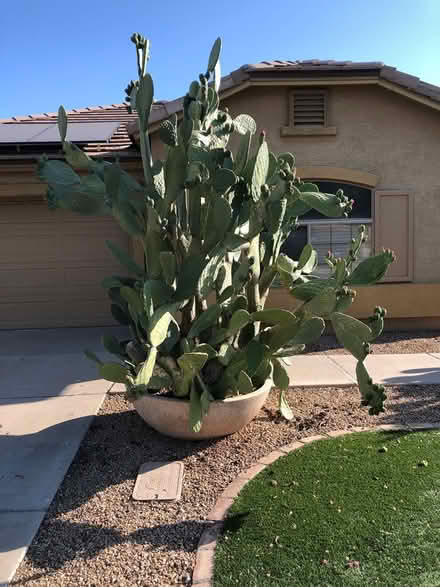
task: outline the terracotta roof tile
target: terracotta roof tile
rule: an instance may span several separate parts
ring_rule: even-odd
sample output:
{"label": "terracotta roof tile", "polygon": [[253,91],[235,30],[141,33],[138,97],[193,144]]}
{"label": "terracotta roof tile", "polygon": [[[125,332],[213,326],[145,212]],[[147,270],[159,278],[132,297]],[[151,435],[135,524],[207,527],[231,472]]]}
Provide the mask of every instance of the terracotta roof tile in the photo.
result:
{"label": "terracotta roof tile", "polygon": [[383,67],[383,63],[379,62],[361,62],[343,61],[325,60],[311,59],[298,61],[284,60],[264,61],[254,64],[249,64],[242,67],[248,72],[279,69],[286,71],[310,71],[315,71],[319,69],[324,70],[336,70],[341,69],[346,70],[377,69]]}
{"label": "terracotta roof tile", "polygon": [[381,62],[360,62],[325,60],[310,59],[312,60],[292,61],[264,61],[254,64],[243,65],[240,69],[247,73],[250,78],[255,74],[266,72],[273,72],[280,76],[280,71],[287,74],[291,72],[298,72],[317,73],[325,71],[339,72],[359,72],[363,70],[375,70],[378,78],[388,81],[440,103],[440,87],[424,82],[417,77],[400,71],[393,67],[388,66]]}

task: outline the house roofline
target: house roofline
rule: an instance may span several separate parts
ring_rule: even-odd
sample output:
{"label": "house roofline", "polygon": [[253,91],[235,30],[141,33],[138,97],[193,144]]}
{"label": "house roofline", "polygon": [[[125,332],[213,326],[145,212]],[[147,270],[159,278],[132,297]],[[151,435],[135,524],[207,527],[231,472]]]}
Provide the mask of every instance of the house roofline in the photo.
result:
{"label": "house roofline", "polygon": [[[222,100],[249,87],[256,86],[280,85],[288,86],[345,85],[377,85],[399,94],[438,111],[440,110],[440,87],[424,82],[417,77],[405,73],[379,62],[356,63],[311,60],[302,62],[284,61],[263,62],[252,65],[244,65],[221,79],[220,88],[220,99]],[[150,132],[154,134],[162,121],[168,118],[173,114],[182,115],[183,105],[183,96],[174,100],[160,103],[151,113],[150,122]],[[128,125],[128,133],[137,141],[139,133],[136,120]]]}

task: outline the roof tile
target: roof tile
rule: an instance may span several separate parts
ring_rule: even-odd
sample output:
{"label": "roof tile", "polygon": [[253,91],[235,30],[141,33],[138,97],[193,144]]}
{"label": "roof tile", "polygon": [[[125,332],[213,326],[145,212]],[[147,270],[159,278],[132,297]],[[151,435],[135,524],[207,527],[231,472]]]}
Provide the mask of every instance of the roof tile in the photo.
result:
{"label": "roof tile", "polygon": [[240,71],[244,72],[248,77],[252,76],[253,72],[274,71],[278,76],[282,70],[287,74],[290,72],[301,71],[309,72],[330,71],[346,71],[377,70],[378,77],[396,84],[435,101],[440,103],[440,87],[421,81],[418,77],[404,73],[393,67],[385,65],[383,62],[363,62],[341,61],[309,59],[311,60],[291,61],[283,61],[279,60],[271,61],[264,61],[254,64],[249,64],[244,66],[232,74],[233,75]]}

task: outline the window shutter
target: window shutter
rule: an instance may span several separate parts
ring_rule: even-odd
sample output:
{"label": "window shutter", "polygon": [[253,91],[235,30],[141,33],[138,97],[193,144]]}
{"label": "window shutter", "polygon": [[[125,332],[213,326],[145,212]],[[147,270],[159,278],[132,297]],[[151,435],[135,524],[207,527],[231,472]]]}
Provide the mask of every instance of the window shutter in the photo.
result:
{"label": "window shutter", "polygon": [[375,191],[374,223],[375,241],[375,252],[379,252],[384,248],[393,250],[397,259],[391,264],[383,281],[396,282],[413,281],[413,242],[414,238],[413,221],[413,198],[411,194],[394,191]]}
{"label": "window shutter", "polygon": [[309,90],[295,90],[292,94],[292,122],[293,126],[326,126],[326,106],[327,96],[325,91],[311,89]]}

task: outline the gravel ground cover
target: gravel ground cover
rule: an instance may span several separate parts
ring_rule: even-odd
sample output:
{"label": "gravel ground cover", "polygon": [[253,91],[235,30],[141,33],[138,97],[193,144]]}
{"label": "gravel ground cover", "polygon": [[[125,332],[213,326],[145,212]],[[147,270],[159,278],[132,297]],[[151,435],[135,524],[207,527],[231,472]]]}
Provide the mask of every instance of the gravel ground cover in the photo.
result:
{"label": "gravel ground cover", "polygon": [[[272,393],[260,415],[242,431],[226,438],[214,441],[186,442],[162,437],[147,426],[121,394],[109,394],[91,427],[55,498],[41,527],[11,585],[32,586],[69,586],[84,585],[157,586],[190,585],[198,540],[205,526],[204,520],[222,490],[244,469],[272,450],[296,439],[326,431],[380,423],[440,421],[440,386],[388,386],[387,412],[377,417],[368,416],[367,410],[359,406],[359,394],[356,387],[295,389],[288,392],[288,399],[296,417],[289,423],[277,416],[277,395]],[[139,466],[146,461],[166,461],[183,460],[185,471],[181,501],[174,503],[137,503],[130,500]]]}
{"label": "gravel ground cover", "polygon": [[[374,341],[372,347],[374,354],[400,354],[423,353],[440,352],[440,331],[388,331],[384,333]],[[311,354],[350,354],[343,348],[342,348],[334,336],[330,335],[322,337],[317,343],[308,345],[306,349],[306,353]]]}

